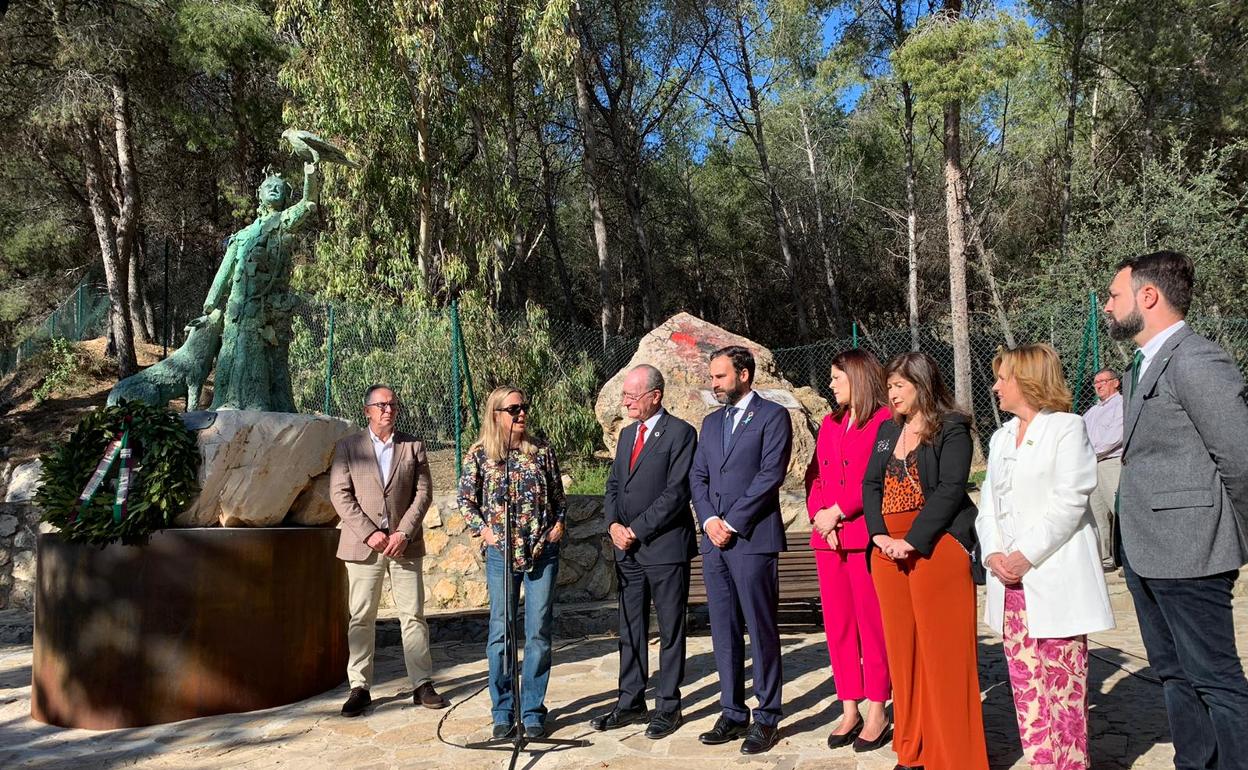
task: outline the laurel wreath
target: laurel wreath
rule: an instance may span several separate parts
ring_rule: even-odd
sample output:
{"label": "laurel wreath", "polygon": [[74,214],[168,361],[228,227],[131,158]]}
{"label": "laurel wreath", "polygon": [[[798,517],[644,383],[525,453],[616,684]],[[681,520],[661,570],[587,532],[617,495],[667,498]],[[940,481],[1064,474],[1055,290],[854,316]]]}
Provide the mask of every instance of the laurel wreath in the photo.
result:
{"label": "laurel wreath", "polygon": [[[34,499],[42,511],[42,520],[56,527],[71,542],[103,545],[119,541],[126,544],[143,544],[153,532],[169,526],[173,518],[188,507],[198,490],[197,475],[200,458],[195,437],[174,411],[136,401],[123,401],[117,405],[100,408],[84,416],[67,442],[52,448],[41,457],[43,465],[41,484]],[[116,504],[120,462],[112,464],[104,480],[84,502],[81,498],[106,453],[128,428],[127,443],[132,455],[130,482],[123,504]]]}

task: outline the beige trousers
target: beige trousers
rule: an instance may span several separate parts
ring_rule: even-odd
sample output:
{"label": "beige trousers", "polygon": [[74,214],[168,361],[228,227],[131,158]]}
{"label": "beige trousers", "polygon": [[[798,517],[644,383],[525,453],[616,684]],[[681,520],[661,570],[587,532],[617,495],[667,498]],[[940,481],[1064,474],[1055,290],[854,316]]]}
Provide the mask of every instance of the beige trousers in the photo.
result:
{"label": "beige trousers", "polygon": [[1090,502],[1098,534],[1099,547],[1102,564],[1109,566],[1114,562],[1113,545],[1113,535],[1115,520],[1116,497],[1121,473],[1121,458],[1108,458],[1097,463],[1097,474],[1098,484],[1091,494]]}
{"label": "beige trousers", "polygon": [[373,662],[376,638],[375,622],[383,586],[383,578],[388,573],[390,577],[392,597],[400,616],[402,644],[406,669],[414,689],[431,680],[432,668],[428,626],[423,613],[424,590],[421,558],[395,560],[374,552],[365,561],[345,561],[349,591],[348,662],[347,671],[350,687],[370,688],[373,676]]}

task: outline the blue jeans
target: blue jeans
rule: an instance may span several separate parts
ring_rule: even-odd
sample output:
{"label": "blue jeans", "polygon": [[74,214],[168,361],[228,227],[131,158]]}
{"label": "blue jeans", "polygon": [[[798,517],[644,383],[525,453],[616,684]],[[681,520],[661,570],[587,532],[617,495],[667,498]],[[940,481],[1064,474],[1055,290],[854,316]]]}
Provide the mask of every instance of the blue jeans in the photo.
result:
{"label": "blue jeans", "polygon": [[1127,585],[1133,598],[1142,637],[1151,666],[1162,682],[1162,691],[1175,749],[1176,770],[1246,770],[1248,763],[1248,686],[1236,647],[1232,606],[1232,589],[1238,573],[1234,571],[1197,578],[1179,579],[1144,578],[1135,573],[1123,548],[1121,555]]}
{"label": "blue jeans", "polygon": [[[548,544],[529,573],[513,573],[513,592],[510,598],[513,618],[518,616],[519,591],[522,582],[525,588],[524,630],[525,634],[524,650],[521,665],[521,719],[524,726],[543,726],[547,712],[544,702],[550,674],[554,595],[558,570],[559,548],[557,544]],[[490,609],[489,631],[486,652],[489,668],[489,681],[493,724],[512,724],[514,706],[510,672],[506,670],[504,556],[498,548],[487,546],[485,560]]]}

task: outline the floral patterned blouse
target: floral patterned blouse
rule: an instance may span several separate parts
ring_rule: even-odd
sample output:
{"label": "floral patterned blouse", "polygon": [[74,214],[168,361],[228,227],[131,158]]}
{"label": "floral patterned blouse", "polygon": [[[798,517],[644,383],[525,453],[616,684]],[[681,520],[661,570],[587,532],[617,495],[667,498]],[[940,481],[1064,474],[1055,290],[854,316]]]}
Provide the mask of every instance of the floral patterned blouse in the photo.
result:
{"label": "floral patterned blouse", "polygon": [[524,572],[530,571],[548,543],[546,536],[555,524],[565,522],[566,498],[556,457],[550,446],[540,446],[535,453],[527,454],[513,449],[509,462],[495,462],[488,459],[483,447],[474,447],[465,457],[458,492],[458,506],[469,527],[478,532],[489,525],[500,543],[503,539],[505,514],[509,496],[514,517],[511,548],[513,571]]}
{"label": "floral patterned blouse", "polygon": [[919,480],[917,457],[917,449],[911,451],[903,461],[895,456],[891,456],[886,464],[881,514],[885,515],[917,511],[922,509],[925,503],[924,495]]}

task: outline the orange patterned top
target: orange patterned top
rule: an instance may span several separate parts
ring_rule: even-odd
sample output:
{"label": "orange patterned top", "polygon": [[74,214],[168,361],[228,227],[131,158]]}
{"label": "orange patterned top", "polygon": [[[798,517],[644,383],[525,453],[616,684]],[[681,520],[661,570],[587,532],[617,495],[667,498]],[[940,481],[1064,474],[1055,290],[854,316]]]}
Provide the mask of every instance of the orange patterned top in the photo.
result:
{"label": "orange patterned top", "polygon": [[924,506],[925,501],[919,477],[916,450],[911,451],[906,457],[904,463],[894,455],[889,458],[885,471],[882,505],[882,515],[919,511]]}

